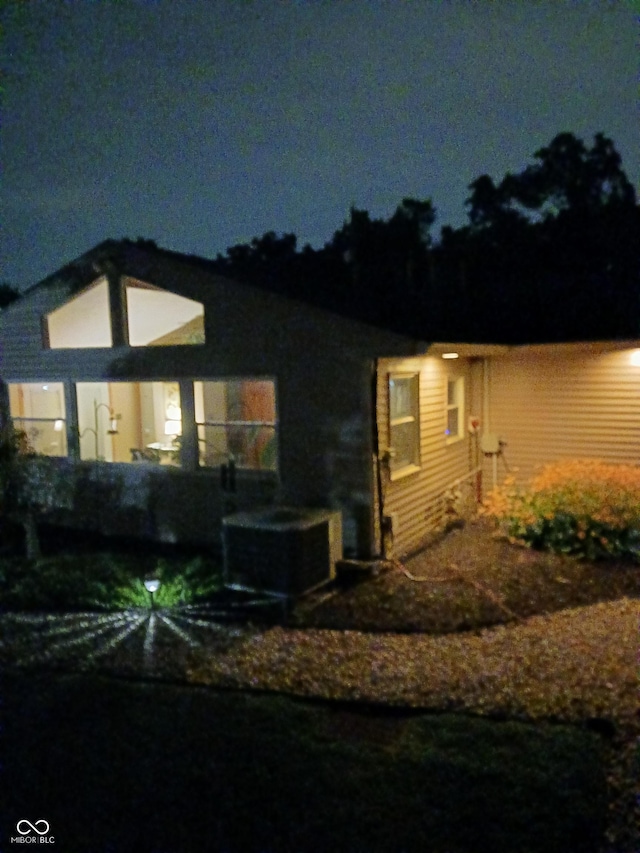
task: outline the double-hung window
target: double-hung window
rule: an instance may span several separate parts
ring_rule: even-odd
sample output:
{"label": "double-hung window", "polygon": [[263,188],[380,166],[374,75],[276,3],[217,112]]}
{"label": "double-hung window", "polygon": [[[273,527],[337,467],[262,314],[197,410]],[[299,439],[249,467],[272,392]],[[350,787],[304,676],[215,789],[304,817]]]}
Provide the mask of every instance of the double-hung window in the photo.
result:
{"label": "double-hung window", "polygon": [[390,466],[392,474],[397,476],[417,470],[420,464],[419,407],[419,374],[391,374],[388,379],[389,401],[389,428]]}
{"label": "double-hung window", "polygon": [[464,406],[464,377],[447,378],[446,428],[445,426],[445,434],[447,443],[454,442],[463,436]]}

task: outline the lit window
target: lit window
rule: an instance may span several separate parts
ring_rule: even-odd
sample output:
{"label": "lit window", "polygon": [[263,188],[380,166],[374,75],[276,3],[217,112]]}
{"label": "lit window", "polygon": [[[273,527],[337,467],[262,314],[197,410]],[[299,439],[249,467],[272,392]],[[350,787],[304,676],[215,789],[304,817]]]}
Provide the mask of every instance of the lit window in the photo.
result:
{"label": "lit window", "polygon": [[233,459],[238,467],[259,470],[277,470],[276,403],[274,382],[269,380],[246,379],[215,381],[198,381],[194,383],[194,397],[199,447],[199,461],[201,466],[208,467],[218,466]]}
{"label": "lit window", "polygon": [[445,431],[446,438],[449,443],[463,437],[464,403],[464,381],[463,377],[460,377],[447,380],[446,426]]}
{"label": "lit window", "polygon": [[166,346],[204,343],[204,307],[201,303],[159,288],[127,278],[125,282],[129,340],[130,346]]}
{"label": "lit window", "polygon": [[[204,323],[204,307],[202,303],[133,279],[125,278],[123,287],[126,304],[126,317],[129,345],[137,347],[200,344],[205,342]],[[63,305],[46,316],[45,346],[52,349],[100,348],[113,346],[113,339],[108,279],[103,276]],[[116,335],[116,339],[122,340],[123,336]]]}
{"label": "lit window", "polygon": [[62,383],[17,383],[9,385],[9,394],[10,412],[15,428],[25,433],[29,449],[35,453],[48,456],[67,456],[64,388]]}
{"label": "lit window", "polygon": [[76,384],[81,459],[124,463],[145,462],[175,466],[180,464],[180,438],[182,431],[182,417],[178,382],[104,382],[100,383],[80,383]]}
{"label": "lit window", "polygon": [[59,308],[47,315],[46,320],[47,338],[46,345],[52,349],[112,347],[108,281],[103,277]]}
{"label": "lit window", "polygon": [[420,465],[419,420],[419,374],[389,376],[389,412],[390,416],[389,439],[391,452],[390,459],[390,465],[392,473],[409,472],[416,469]]}

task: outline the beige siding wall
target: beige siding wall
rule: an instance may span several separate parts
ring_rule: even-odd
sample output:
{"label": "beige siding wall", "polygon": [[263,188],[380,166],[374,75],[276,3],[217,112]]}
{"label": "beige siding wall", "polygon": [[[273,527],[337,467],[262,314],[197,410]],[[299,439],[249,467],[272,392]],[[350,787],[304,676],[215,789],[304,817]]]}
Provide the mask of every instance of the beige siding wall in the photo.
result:
{"label": "beige siding wall", "polygon": [[[464,477],[473,469],[476,457],[475,440],[467,431],[468,417],[474,405],[478,408],[472,413],[481,415],[481,373],[478,362],[468,359],[445,360],[435,357],[380,360],[378,367],[378,426],[380,455],[390,446],[388,378],[390,373],[419,373],[420,455],[420,469],[401,477],[391,477],[388,468],[382,463],[382,477],[384,514],[395,518],[396,528],[393,540],[393,555],[403,556],[419,548],[431,532],[444,523],[447,504],[446,496],[455,482]],[[463,436],[449,444],[445,435],[447,378],[465,377],[465,402],[463,416]],[[458,485],[463,498],[473,491],[472,479]]]}
{"label": "beige siding wall", "polygon": [[[565,458],[599,458],[607,461],[640,464],[640,367],[631,363],[632,350],[603,352],[585,347],[547,347],[545,353],[536,348],[523,348],[503,358],[492,359],[490,366],[490,429],[507,442],[503,458],[516,473],[519,481],[525,482],[545,463]],[[506,471],[503,461],[498,462],[499,482],[504,478]],[[491,483],[491,463],[485,465],[487,486]]]}

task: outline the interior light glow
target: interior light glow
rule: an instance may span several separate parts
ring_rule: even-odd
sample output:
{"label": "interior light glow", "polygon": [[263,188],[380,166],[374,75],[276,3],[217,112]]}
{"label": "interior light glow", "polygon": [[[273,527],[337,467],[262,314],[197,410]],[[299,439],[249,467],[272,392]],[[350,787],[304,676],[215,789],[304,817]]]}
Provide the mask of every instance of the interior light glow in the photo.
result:
{"label": "interior light glow", "polygon": [[56,419],[54,423],[54,431],[59,432],[63,431],[63,421],[60,419]]}
{"label": "interior light glow", "polygon": [[181,421],[177,420],[165,420],[164,434],[168,436],[176,436],[181,435]]}
{"label": "interior light glow", "polygon": [[448,352],[442,354],[442,358],[445,359],[455,359],[459,358],[459,354],[456,352]]}
{"label": "interior light glow", "polygon": [[634,366],[640,366],[640,349],[635,349],[637,350],[632,351],[630,358],[630,364]]}

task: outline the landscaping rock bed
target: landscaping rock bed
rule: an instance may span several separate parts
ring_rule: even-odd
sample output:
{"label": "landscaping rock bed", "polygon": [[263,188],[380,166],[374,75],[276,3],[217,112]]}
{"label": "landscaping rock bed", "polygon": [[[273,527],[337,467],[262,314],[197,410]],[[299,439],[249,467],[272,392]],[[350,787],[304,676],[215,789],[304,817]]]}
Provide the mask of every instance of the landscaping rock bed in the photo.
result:
{"label": "landscaping rock bed", "polygon": [[477,521],[449,532],[425,550],[407,560],[387,562],[387,569],[363,581],[322,590],[300,601],[292,614],[291,624],[297,626],[373,631],[411,632],[439,634],[471,630],[604,601],[611,601],[624,597],[640,597],[640,566],[627,563],[593,563],[513,545],[505,537],[497,535],[487,521]]}

